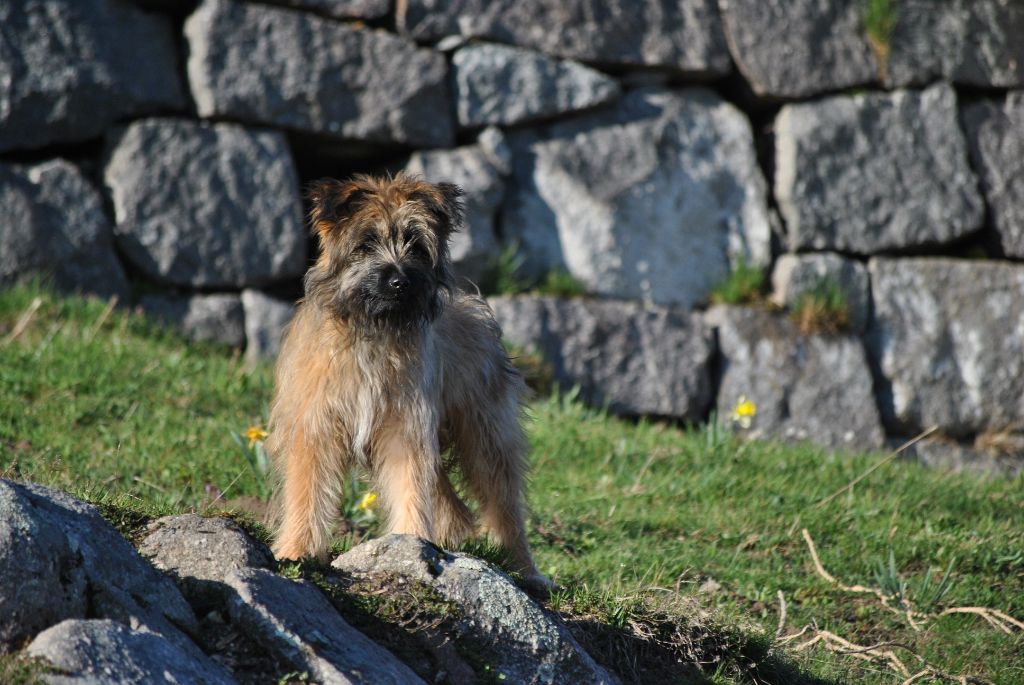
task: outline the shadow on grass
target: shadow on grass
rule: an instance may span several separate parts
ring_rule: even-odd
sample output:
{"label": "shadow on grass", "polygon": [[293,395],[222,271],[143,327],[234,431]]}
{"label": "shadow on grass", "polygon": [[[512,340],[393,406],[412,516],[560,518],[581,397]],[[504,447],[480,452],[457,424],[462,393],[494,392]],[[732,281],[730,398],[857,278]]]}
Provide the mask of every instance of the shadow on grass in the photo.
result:
{"label": "shadow on grass", "polygon": [[560,615],[584,650],[609,671],[614,672],[625,683],[698,685],[715,682],[754,683],[768,685],[835,685],[835,681],[823,679],[801,670],[799,666],[772,650],[771,639],[735,628],[718,626],[701,616],[700,610],[668,612],[634,606],[615,617],[582,615],[572,608],[563,608]]}

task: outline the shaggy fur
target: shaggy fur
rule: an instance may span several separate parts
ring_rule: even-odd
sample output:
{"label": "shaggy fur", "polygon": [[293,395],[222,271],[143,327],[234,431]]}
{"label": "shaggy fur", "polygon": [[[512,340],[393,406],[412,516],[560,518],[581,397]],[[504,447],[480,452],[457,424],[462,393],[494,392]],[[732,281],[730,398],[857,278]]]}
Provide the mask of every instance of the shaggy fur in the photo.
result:
{"label": "shaggy fur", "polygon": [[453,288],[447,240],[461,220],[460,188],[449,184],[434,185],[401,175],[393,180],[358,177],[349,182],[321,181],[311,190],[311,223],[320,240],[321,254],[305,278],[306,294],[285,337],[278,361],[267,448],[282,478],[281,509],[274,550],[279,559],[325,555],[337,515],[346,472],[358,464],[371,473],[387,513],[390,532],[412,534],[447,545],[455,545],[474,529],[474,516],[453,487],[441,457],[449,451],[471,495],[479,502],[483,526],[511,555],[524,577],[543,586],[550,583],[535,567],[524,532],[524,496],[527,444],[520,422],[524,382],[510,364],[500,341],[500,331],[485,301]]}

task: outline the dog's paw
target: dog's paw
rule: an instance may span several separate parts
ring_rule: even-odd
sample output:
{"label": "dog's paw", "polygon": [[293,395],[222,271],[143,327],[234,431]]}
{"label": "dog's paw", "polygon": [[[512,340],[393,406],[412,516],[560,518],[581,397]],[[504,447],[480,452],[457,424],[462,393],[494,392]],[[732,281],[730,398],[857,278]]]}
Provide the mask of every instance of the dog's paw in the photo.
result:
{"label": "dog's paw", "polygon": [[557,584],[545,575],[536,570],[522,574],[522,580],[527,589],[536,593],[546,596],[558,588]]}

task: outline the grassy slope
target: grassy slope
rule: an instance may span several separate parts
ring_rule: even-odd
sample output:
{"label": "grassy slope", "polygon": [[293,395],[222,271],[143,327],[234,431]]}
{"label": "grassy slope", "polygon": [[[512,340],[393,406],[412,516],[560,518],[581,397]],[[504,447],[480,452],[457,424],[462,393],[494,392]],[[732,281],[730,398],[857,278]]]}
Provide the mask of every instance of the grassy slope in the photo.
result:
{"label": "grassy slope", "polygon": [[[632,598],[693,594],[711,578],[721,589],[699,595],[703,605],[714,605],[731,620],[760,624],[772,634],[778,621],[777,591],[782,590],[788,605],[787,634],[813,622],[861,645],[891,640],[911,647],[938,667],[953,673],[974,673],[999,683],[1024,683],[1024,635],[1001,633],[976,616],[946,616],[918,631],[868,597],[843,592],[816,575],[800,531],[806,527],[816,541],[823,565],[844,583],[876,586],[875,569],[891,555],[910,598],[920,602],[926,569],[942,570],[955,558],[951,590],[936,606],[987,605],[1024,618],[1024,482],[948,476],[899,461],[889,464],[825,507],[814,506],[877,461],[881,455],[829,455],[815,448],[762,443],[737,444],[728,434],[611,419],[562,397],[532,404],[534,546],[542,568],[571,589],[555,603],[589,607],[606,619],[625,623]],[[186,345],[135,316],[104,312],[104,304],[47,296],[26,329],[12,343],[5,340],[39,290],[24,288],[0,294],[0,474],[48,482],[103,501],[135,502],[151,512],[203,508],[217,490],[227,497],[267,495],[266,478],[245,457],[230,435],[262,422],[271,387],[268,368],[247,372],[240,358],[214,346]],[[816,647],[796,655],[801,667],[819,676],[846,682],[901,682],[881,665],[837,658]],[[913,673],[914,659],[900,652]]]}

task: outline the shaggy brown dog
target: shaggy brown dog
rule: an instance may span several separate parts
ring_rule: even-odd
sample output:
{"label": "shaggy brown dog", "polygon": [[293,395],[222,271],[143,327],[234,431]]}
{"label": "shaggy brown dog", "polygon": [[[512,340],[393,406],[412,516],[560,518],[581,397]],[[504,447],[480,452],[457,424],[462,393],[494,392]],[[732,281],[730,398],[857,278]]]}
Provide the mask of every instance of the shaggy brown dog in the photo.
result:
{"label": "shaggy brown dog", "polygon": [[267,448],[283,478],[282,509],[274,550],[281,559],[325,554],[337,514],[346,472],[358,464],[371,473],[388,514],[390,532],[412,534],[447,545],[456,544],[473,530],[474,518],[450,482],[442,458],[449,450],[469,492],[478,500],[484,528],[511,553],[518,570],[533,584],[550,585],[533,563],[524,528],[524,496],[527,444],[520,422],[524,382],[510,364],[500,341],[500,331],[486,302],[453,288],[447,241],[461,220],[461,189],[451,184],[433,185],[401,175],[393,180],[358,177],[349,182],[320,181],[311,190],[311,222],[320,239],[321,255],[305,277],[305,296],[285,337],[278,361]]}

